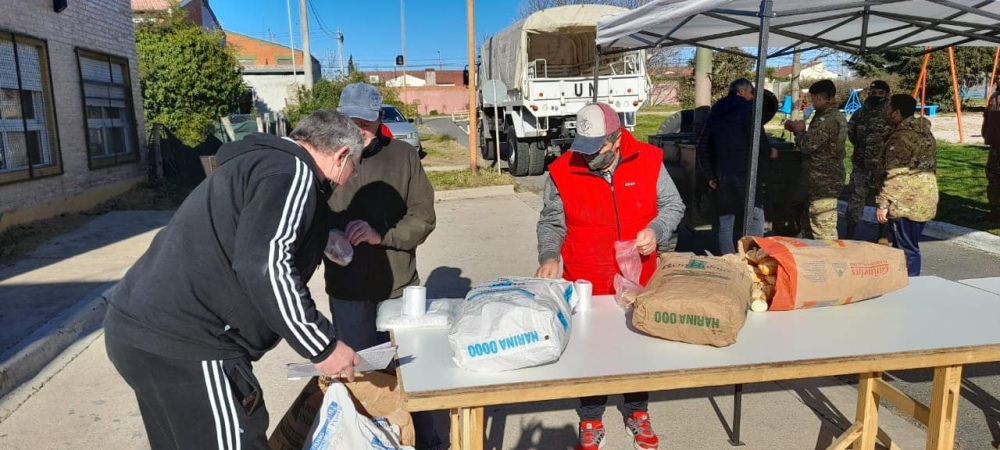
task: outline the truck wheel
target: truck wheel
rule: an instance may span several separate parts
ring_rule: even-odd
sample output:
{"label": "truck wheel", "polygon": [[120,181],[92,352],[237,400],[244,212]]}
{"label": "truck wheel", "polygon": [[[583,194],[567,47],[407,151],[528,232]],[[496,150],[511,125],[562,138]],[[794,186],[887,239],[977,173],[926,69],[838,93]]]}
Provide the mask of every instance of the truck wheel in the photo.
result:
{"label": "truck wheel", "polygon": [[496,159],[496,153],[495,140],[486,138],[487,130],[480,120],[478,127],[478,137],[480,152],[481,155],[484,160],[491,161]]}
{"label": "truck wheel", "polygon": [[540,148],[536,145],[530,145],[529,156],[529,163],[528,174],[532,176],[536,176],[544,174],[545,170],[545,161],[547,153],[546,148]]}
{"label": "truck wheel", "polygon": [[512,175],[518,177],[527,175],[529,171],[530,159],[530,147],[529,143],[518,140],[514,127],[509,127],[506,134],[508,139],[509,153],[507,161],[509,170]]}

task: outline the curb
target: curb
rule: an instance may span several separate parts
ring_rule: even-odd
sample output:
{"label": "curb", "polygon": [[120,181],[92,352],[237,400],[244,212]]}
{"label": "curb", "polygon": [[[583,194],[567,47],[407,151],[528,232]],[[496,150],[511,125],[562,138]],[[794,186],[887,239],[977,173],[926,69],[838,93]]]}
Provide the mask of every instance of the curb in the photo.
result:
{"label": "curb", "polygon": [[445,201],[482,198],[507,195],[514,195],[514,185],[502,185],[498,186],[492,186],[442,191],[435,191],[435,203]]}
{"label": "curb", "polygon": [[[77,303],[51,319],[16,346],[0,355],[0,398],[3,398],[29,381],[66,349],[79,339],[101,327],[107,306],[105,295],[118,283],[116,281],[102,284]],[[0,422],[10,413],[0,409]],[[41,380],[38,387],[48,380]],[[31,391],[37,390],[33,386]]]}
{"label": "curb", "polygon": [[[1000,237],[989,233],[938,221],[928,221],[924,229],[924,235],[937,239],[949,241],[995,255],[1000,256]],[[863,214],[862,221],[870,223],[876,223],[875,207],[866,206]],[[847,201],[838,200],[838,212],[842,217],[846,211]]]}

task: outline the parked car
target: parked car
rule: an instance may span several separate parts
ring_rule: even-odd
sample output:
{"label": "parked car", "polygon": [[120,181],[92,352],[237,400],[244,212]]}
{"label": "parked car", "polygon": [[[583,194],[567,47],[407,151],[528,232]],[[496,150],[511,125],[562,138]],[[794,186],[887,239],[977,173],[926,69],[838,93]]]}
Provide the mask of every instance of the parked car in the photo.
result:
{"label": "parked car", "polygon": [[422,151],[421,140],[418,132],[412,123],[414,119],[408,119],[394,105],[382,105],[382,109],[383,115],[382,120],[392,134],[394,138],[404,141],[412,145],[418,152]]}

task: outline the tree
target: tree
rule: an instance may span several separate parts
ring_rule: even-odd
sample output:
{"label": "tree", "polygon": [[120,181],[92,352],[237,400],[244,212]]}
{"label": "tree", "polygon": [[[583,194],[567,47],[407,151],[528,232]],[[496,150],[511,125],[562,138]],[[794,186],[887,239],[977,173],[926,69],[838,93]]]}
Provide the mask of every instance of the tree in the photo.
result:
{"label": "tree", "polygon": [[[314,83],[312,91],[301,87],[297,94],[297,104],[287,107],[287,115],[293,128],[299,120],[320,109],[337,109],[341,93],[348,84],[360,82],[366,82],[366,74],[355,70],[350,72],[346,78],[333,80],[329,79],[318,80]],[[399,97],[398,89],[382,85],[375,85],[382,95],[384,104],[390,104],[395,106],[408,117],[416,116],[416,105],[402,103]]]}
{"label": "tree", "polygon": [[348,74],[352,74],[358,71],[353,60],[353,55],[352,53],[349,57],[347,66],[347,70]]}
{"label": "tree", "polygon": [[154,20],[139,23],[136,28],[136,44],[145,119],[148,128],[157,122],[170,130],[186,145],[195,146],[203,141],[212,124],[220,117],[234,112],[245,89],[237,60],[232,50],[224,45],[224,34],[220,31],[208,32],[201,27],[186,20],[185,11],[175,5]]}
{"label": "tree", "polygon": [[[901,86],[907,89],[913,89],[919,77],[924,58],[921,48],[908,48],[897,51],[878,54],[852,57],[844,63],[862,77],[873,78],[894,74],[899,74]],[[968,88],[987,82],[991,70],[995,48],[989,47],[954,47],[957,80],[960,87]],[[942,49],[932,52],[927,68],[927,104],[937,104],[940,111],[953,111],[954,105],[949,58],[946,50]]]}

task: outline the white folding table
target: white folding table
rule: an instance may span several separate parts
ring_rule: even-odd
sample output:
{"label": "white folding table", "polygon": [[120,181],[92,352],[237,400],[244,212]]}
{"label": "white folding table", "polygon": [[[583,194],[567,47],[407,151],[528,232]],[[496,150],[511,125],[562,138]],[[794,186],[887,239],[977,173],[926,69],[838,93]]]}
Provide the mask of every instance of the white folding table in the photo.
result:
{"label": "white folding table", "polygon": [[[735,345],[722,348],[671,342],[639,334],[628,327],[625,315],[609,296],[595,297],[591,311],[573,314],[570,343],[559,361],[548,365],[500,373],[478,373],[456,367],[444,329],[397,330],[393,336],[401,363],[397,369],[408,411],[451,410],[453,449],[481,450],[484,443],[484,406],[642,391],[653,391],[853,374],[859,374],[857,421],[829,447],[842,450],[855,443],[855,449],[874,450],[878,432],[878,399],[886,399],[928,427],[927,449],[952,450],[963,364],[1000,361],[1000,328],[995,323],[1000,314],[1000,295],[936,277],[917,277],[905,288],[882,297],[850,305],[784,312],[750,313]],[[881,371],[935,368],[930,408],[919,403],[881,379]]]}
{"label": "white folding table", "polygon": [[958,282],[971,286],[997,294],[1000,294],[1000,277],[990,277],[986,278],[982,278],[960,280]]}

